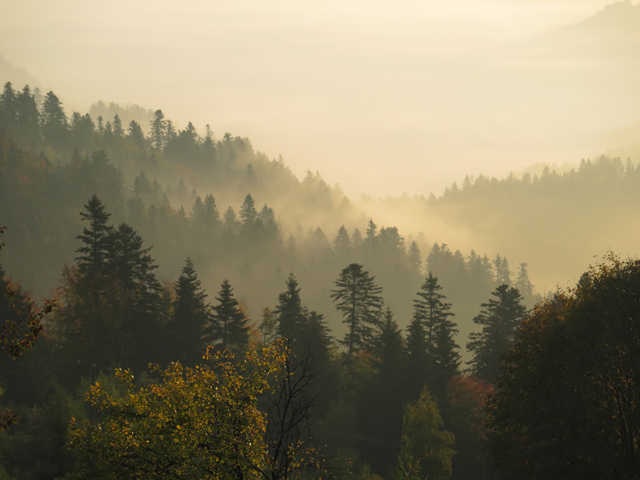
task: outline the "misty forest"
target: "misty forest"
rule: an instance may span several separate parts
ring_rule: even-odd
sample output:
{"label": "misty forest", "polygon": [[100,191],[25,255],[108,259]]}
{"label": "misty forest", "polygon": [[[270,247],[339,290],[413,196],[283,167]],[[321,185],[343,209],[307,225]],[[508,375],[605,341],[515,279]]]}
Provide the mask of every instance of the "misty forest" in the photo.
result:
{"label": "misty forest", "polygon": [[467,174],[439,192],[382,197],[370,192],[357,199],[323,178],[321,165],[298,177],[282,156],[274,158],[254,148],[251,139],[168,117],[163,110],[99,100],[84,112],[67,108],[62,95],[0,77],[0,261],[0,479],[211,479],[464,480],[640,479],[640,262],[635,255],[640,239],[640,167],[634,159],[602,154],[559,168],[544,162],[503,177]]}

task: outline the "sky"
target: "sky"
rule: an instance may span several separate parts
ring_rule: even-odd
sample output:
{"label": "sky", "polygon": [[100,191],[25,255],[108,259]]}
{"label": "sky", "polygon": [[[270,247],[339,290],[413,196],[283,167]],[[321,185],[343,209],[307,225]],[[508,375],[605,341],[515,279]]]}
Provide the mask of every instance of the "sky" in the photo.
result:
{"label": "sky", "polygon": [[594,15],[609,2],[596,0],[404,0],[322,0],[246,0],[124,1],[36,0],[29,2],[6,2],[0,21],[0,53],[15,66],[25,68],[48,89],[55,91],[70,109],[85,111],[98,99],[162,110],[182,127],[191,120],[201,133],[208,123],[219,138],[226,132],[250,138],[255,148],[276,159],[280,154],[299,177],[308,170],[319,171],[330,184],[339,183],[350,197],[357,198],[363,193],[376,196],[438,193],[467,174],[503,176],[539,162],[560,164],[598,155],[608,148],[601,140],[640,121],[640,61],[629,61],[628,52],[618,40],[595,41],[591,35],[580,37],[567,27]]}

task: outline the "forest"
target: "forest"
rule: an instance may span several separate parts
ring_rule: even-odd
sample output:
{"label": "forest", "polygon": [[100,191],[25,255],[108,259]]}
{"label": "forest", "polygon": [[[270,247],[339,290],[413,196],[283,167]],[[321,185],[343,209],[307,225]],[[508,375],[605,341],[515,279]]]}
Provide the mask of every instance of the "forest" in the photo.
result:
{"label": "forest", "polygon": [[[6,353],[0,364],[0,479],[96,478],[443,479],[640,478],[637,357],[640,263],[610,254],[583,273],[574,287],[536,290],[528,272],[554,261],[536,253],[541,266],[519,256],[530,251],[501,228],[506,224],[545,249],[546,236],[531,234],[542,223],[516,212],[525,204],[542,206],[531,215],[549,215],[549,205],[564,205],[567,228],[578,229],[581,209],[605,216],[613,207],[628,211],[639,191],[640,173],[634,164],[602,156],[562,175],[547,169],[540,175],[496,179],[467,177],[460,189],[455,183],[440,196],[353,200],[311,171],[300,182],[281,158],[271,160],[253,147],[249,139],[226,133],[218,140],[208,125],[200,135],[192,123],[180,130],[162,111],[95,104],[89,113],[67,113],[57,95],[5,84],[0,99],[0,291],[1,349]],[[450,239],[456,231],[444,224],[461,225],[472,231],[506,232],[502,240],[461,251]],[[407,211],[431,220],[433,231],[408,228]],[[402,224],[391,221],[400,210]]]}

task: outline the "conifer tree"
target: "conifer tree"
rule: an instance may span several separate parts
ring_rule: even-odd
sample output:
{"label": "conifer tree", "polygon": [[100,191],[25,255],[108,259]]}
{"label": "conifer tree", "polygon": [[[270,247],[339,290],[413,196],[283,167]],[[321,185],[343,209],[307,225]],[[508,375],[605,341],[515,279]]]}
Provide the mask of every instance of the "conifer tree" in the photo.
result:
{"label": "conifer tree", "polygon": [[433,363],[430,353],[430,346],[428,341],[423,319],[414,312],[412,319],[407,328],[406,344],[407,356],[407,365],[405,377],[406,386],[407,390],[406,395],[407,399],[415,399],[424,386],[430,384],[432,379]]}
{"label": "conifer tree", "polygon": [[393,311],[387,306],[383,315],[378,332],[373,343],[373,353],[377,360],[378,368],[378,375],[383,385],[390,385],[397,382],[400,378],[399,374],[402,370],[406,359],[405,357],[406,353],[404,341],[402,334],[394,317]]}
{"label": "conifer tree", "polygon": [[97,196],[93,196],[84,207],[87,212],[80,212],[81,220],[89,220],[89,227],[83,227],[83,233],[76,237],[85,244],[76,250],[80,255],[76,258],[79,270],[82,274],[94,276],[101,272],[104,272],[110,251],[110,247],[112,231],[112,227],[107,224],[110,214],[106,212],[105,206]]}
{"label": "conifer tree", "polygon": [[229,349],[235,351],[243,351],[249,343],[249,327],[247,318],[233,294],[233,290],[226,278],[223,282],[216,298],[218,304],[213,307],[214,312],[211,327],[211,339],[218,342],[221,349]]}
{"label": "conifer tree", "polygon": [[343,224],[339,230],[334,241],[334,248],[336,253],[342,260],[346,260],[350,254],[351,246],[351,241],[348,234],[347,230]]}
{"label": "conifer tree", "polygon": [[154,113],[154,117],[151,122],[151,126],[150,139],[151,147],[158,151],[162,151],[164,147],[165,143],[166,120],[162,110],[156,110]]}
{"label": "conifer tree", "polygon": [[241,223],[243,230],[251,230],[258,218],[258,214],[255,208],[255,203],[250,193],[246,195],[239,214],[241,221]]}
{"label": "conifer tree", "polygon": [[467,349],[472,352],[474,356],[470,364],[475,375],[482,379],[491,381],[499,373],[499,362],[502,352],[512,343],[514,335],[528,310],[521,303],[523,299],[518,289],[502,284],[492,294],[493,298],[487,303],[483,303],[481,312],[473,319],[474,323],[482,326],[482,331],[470,334],[470,341],[467,345]]}
{"label": "conifer tree", "polygon": [[6,82],[4,86],[2,94],[0,96],[0,125],[7,129],[12,130],[14,129],[18,119],[18,109],[16,93],[12,86],[12,82]]}
{"label": "conifer tree", "polygon": [[521,295],[525,298],[529,298],[533,296],[533,288],[534,288],[529,279],[528,270],[528,264],[525,262],[521,262],[519,266],[518,277],[515,286],[519,291]]}
{"label": "conifer tree", "polygon": [[408,255],[409,265],[413,273],[420,275],[422,266],[421,253],[416,241],[412,241],[409,248]]}
{"label": "conifer tree", "polygon": [[127,138],[135,145],[139,148],[144,148],[145,144],[144,134],[141,127],[139,123],[133,120],[129,124]]}
{"label": "conifer tree", "polygon": [[171,360],[180,360],[184,365],[193,367],[201,359],[206,347],[205,336],[205,331],[211,320],[210,308],[206,301],[206,295],[202,289],[195,269],[192,260],[188,257],[180,275],[174,284],[176,297],[173,303],[173,313],[168,326],[169,340],[173,354]]}
{"label": "conifer tree", "polygon": [[287,339],[294,343],[301,333],[305,322],[304,310],[300,296],[300,289],[295,275],[291,273],[286,282],[287,291],[280,293],[278,300],[278,304],[274,310],[277,320],[277,331],[279,336]]}
{"label": "conifer tree", "polygon": [[380,294],[382,290],[374,281],[375,277],[369,276],[369,272],[364,270],[362,265],[353,263],[343,269],[335,283],[336,289],[332,290],[331,296],[336,304],[336,309],[341,312],[344,318],[343,323],[347,324],[348,330],[344,340],[339,342],[347,347],[349,356],[353,356],[358,351],[371,348],[375,330],[379,326],[382,307],[384,302]]}
{"label": "conifer tree", "polygon": [[507,284],[505,285],[511,286],[511,273],[508,262],[506,258],[502,258],[498,254],[494,263],[496,271],[496,281],[498,285]]}
{"label": "conifer tree", "polygon": [[18,120],[17,124],[18,134],[23,141],[32,146],[34,146],[39,143],[40,139],[39,112],[34,96],[31,92],[29,86],[25,85],[21,93],[19,93],[16,99],[16,105],[18,116]]}
{"label": "conifer tree", "polygon": [[118,114],[115,114],[113,121],[113,133],[115,138],[122,138],[124,135],[124,130],[122,124],[122,122]]}
{"label": "conifer tree", "polygon": [[446,296],[440,293],[442,286],[438,283],[438,279],[430,271],[417,295],[421,298],[414,300],[414,317],[423,322],[425,332],[429,367],[431,379],[435,388],[441,393],[449,379],[456,373],[460,362],[459,347],[455,342],[454,337],[457,332],[456,324],[449,319],[455,315],[450,312],[451,304],[445,302]]}
{"label": "conifer tree", "polygon": [[67,117],[60,101],[51,90],[46,96],[43,103],[41,116],[40,117],[42,134],[45,142],[54,147],[66,147],[69,133],[68,128]]}

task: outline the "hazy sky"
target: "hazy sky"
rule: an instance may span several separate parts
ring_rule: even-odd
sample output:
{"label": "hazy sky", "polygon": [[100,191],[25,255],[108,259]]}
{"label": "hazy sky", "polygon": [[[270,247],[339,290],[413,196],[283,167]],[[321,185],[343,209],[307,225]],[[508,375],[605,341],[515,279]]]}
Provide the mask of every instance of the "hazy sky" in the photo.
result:
{"label": "hazy sky", "polygon": [[191,119],[201,133],[208,122],[220,138],[225,131],[249,137],[256,148],[275,158],[280,153],[297,174],[316,169],[331,183],[340,183],[352,197],[366,191],[375,195],[437,192],[466,173],[500,175],[536,162],[564,163],[599,153],[599,137],[640,120],[640,66],[629,65],[626,57],[597,52],[593,44],[558,34],[557,30],[595,14],[609,2],[596,0],[460,0],[440,1],[354,0],[328,1],[286,0],[221,2],[216,0],[152,1],[37,0],[29,2],[5,2],[0,20],[0,51],[13,65],[25,68],[70,105],[85,111],[97,99],[160,108],[183,126]]}

